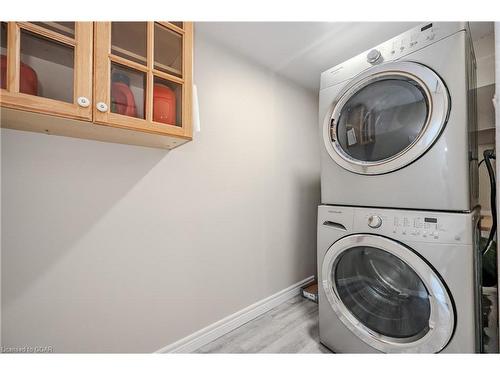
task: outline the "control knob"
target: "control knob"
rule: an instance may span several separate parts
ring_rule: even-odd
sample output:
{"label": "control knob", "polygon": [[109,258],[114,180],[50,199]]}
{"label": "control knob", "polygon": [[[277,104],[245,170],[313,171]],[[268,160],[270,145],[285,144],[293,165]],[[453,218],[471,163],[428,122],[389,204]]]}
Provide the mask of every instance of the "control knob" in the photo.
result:
{"label": "control knob", "polygon": [[368,226],[372,228],[379,228],[382,224],[382,220],[380,216],[376,215],[373,215],[368,218]]}
{"label": "control knob", "polygon": [[380,58],[381,56],[380,50],[374,49],[370,51],[367,56],[367,61],[372,64],[376,63]]}

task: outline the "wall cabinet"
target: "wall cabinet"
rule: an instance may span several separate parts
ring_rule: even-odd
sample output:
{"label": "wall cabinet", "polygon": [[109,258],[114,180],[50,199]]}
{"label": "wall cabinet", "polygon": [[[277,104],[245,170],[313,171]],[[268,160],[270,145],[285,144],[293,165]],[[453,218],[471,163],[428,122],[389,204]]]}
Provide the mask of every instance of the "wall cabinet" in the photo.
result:
{"label": "wall cabinet", "polygon": [[[86,120],[92,120],[92,109],[90,105],[92,98],[92,45],[93,27],[92,23],[84,22],[45,23],[39,22],[2,22],[2,40],[1,57],[2,61],[1,92],[1,102],[2,106],[24,110]],[[79,105],[77,100],[80,96],[87,99],[86,106]],[[50,24],[58,26],[49,28]]]}
{"label": "wall cabinet", "polygon": [[193,24],[186,22],[1,22],[1,68],[0,85],[1,123],[3,127],[113,142],[135,144],[156,147],[173,148],[192,139],[192,72]]}

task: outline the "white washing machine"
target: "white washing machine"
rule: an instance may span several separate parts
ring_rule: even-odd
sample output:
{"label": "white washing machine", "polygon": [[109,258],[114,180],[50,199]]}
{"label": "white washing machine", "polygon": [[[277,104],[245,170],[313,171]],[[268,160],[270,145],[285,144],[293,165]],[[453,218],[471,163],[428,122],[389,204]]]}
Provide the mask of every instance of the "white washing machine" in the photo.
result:
{"label": "white washing machine", "polygon": [[319,205],[318,220],[318,253],[319,327],[320,341],[334,352],[345,353],[369,353],[374,352],[397,353],[435,353],[439,352],[472,353],[481,351],[480,309],[478,301],[480,279],[480,261],[478,244],[479,236],[479,208],[474,209],[469,213],[438,213],[433,211],[399,210]]}
{"label": "white washing machine", "polygon": [[475,59],[467,23],[430,23],[413,29],[322,73],[319,112],[322,141],[321,173],[322,203],[329,204],[456,211],[470,211],[478,203],[478,173],[475,92]]}

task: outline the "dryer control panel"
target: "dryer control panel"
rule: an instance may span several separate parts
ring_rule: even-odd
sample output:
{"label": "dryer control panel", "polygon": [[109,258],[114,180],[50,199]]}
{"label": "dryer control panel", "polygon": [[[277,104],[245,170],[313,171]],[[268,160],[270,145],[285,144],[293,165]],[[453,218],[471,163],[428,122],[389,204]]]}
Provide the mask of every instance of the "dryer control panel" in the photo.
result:
{"label": "dryer control panel", "polygon": [[445,243],[472,244],[473,240],[473,227],[472,223],[477,221],[480,212],[475,211],[470,214],[401,210],[381,209],[359,208],[353,208],[354,212],[353,225],[353,232],[366,233],[375,233],[404,242],[411,241]]}
{"label": "dryer control panel", "polygon": [[429,23],[419,28],[413,29],[406,33],[396,38],[390,40],[388,44],[383,44],[386,56],[390,57],[391,60],[407,54],[415,50],[426,46],[433,43],[437,40],[442,38],[441,25],[438,23]]}
{"label": "dryer control panel", "polygon": [[445,38],[458,32],[467,30],[467,23],[459,22],[433,22],[421,25],[395,37],[350,59],[343,63],[329,69],[321,74],[321,89],[343,82],[353,77],[374,65],[389,61],[393,61]]}

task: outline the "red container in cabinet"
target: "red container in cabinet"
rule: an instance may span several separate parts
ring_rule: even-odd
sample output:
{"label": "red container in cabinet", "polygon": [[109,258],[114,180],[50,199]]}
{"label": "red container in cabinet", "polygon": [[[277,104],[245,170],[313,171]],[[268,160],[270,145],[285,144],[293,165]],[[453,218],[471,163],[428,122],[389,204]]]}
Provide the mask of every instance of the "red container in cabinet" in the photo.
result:
{"label": "red container in cabinet", "polygon": [[169,87],[165,85],[161,84],[154,84],[153,103],[153,121],[172,125],[176,125],[176,97],[174,91]]}
{"label": "red container in cabinet", "polygon": [[[38,94],[38,78],[36,72],[29,66],[21,62],[20,69],[20,92],[25,94],[36,95]],[[0,55],[0,86],[2,89],[6,89],[7,73],[7,57],[4,55]]]}
{"label": "red container in cabinet", "polygon": [[111,88],[112,105],[113,111],[119,114],[132,117],[137,117],[135,101],[133,94],[128,85],[122,82],[113,82]]}
{"label": "red container in cabinet", "polygon": [[129,76],[125,73],[121,72],[114,72],[112,75],[111,94],[111,98],[112,112],[127,116],[133,117],[137,117],[137,113],[135,101],[134,96],[130,88],[130,80]]}

